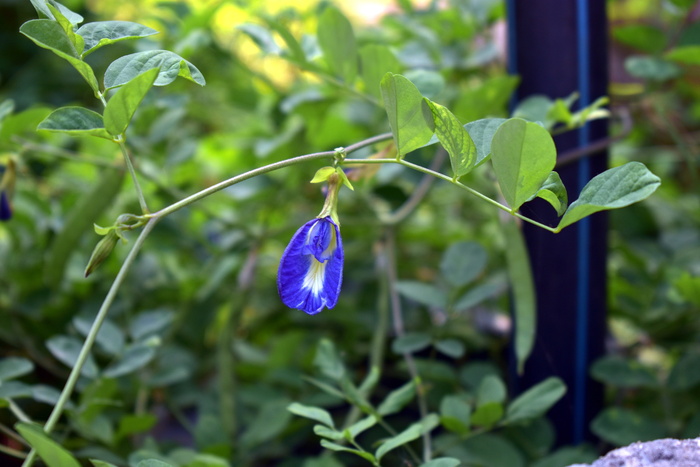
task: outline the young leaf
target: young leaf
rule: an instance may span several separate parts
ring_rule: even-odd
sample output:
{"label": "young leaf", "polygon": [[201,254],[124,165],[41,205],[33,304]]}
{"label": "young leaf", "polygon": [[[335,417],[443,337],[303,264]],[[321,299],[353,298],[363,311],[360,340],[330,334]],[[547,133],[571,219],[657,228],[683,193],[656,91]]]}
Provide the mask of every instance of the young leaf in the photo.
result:
{"label": "young leaf", "polygon": [[493,168],[504,196],[512,211],[516,211],[519,207],[538,191],[545,181],[556,164],[556,149],[550,133],[540,125],[517,118],[504,122],[495,133],[492,143],[492,158]]}
{"label": "young leaf", "polygon": [[455,116],[446,108],[427,99],[423,99],[431,111],[431,116],[426,116],[428,125],[434,128],[434,131],[442,145],[449,154],[453,173],[453,178],[456,179],[468,173],[474,167],[476,160],[476,148],[469,134]]}
{"label": "young leaf", "polygon": [[536,197],[540,197],[549,203],[557,212],[558,216],[563,215],[568,206],[568,198],[565,186],[563,184],[560,177],[557,172],[552,171],[535,195],[534,195],[527,201],[530,201]]}
{"label": "young leaf", "polygon": [[75,32],[82,37],[84,41],[85,50],[81,53],[81,58],[106,45],[112,44],[123,40],[140,38],[158,34],[159,32],[149,27],[136,23],[125,21],[102,21],[84,24]]}
{"label": "young leaf", "polygon": [[479,406],[473,413],[471,416],[471,424],[487,428],[491,427],[503,417],[503,403],[492,401]]}
{"label": "young leaf", "polygon": [[130,122],[136,110],[148,91],[153,85],[160,71],[158,68],[154,68],[137,76],[124,85],[112,96],[108,102],[104,112],[104,125],[106,130],[114,136],[118,136],[124,133]]}
{"label": "young leaf", "polygon": [[425,105],[422,96],[414,84],[403,76],[387,73],[381,81],[380,87],[389,122],[400,157],[425,145],[430,139],[433,133],[431,129],[427,124],[423,114],[430,111]]}
{"label": "young leaf", "polygon": [[335,75],[339,76],[347,83],[352,83],[356,77],[357,71],[357,47],[355,37],[350,23],[346,17],[335,7],[329,6],[324,10],[319,19],[317,34],[319,46],[323,52],[323,55],[331,70]]}
{"label": "young leaf", "polygon": [[378,406],[377,411],[380,415],[384,416],[399,412],[406,405],[415,397],[416,389],[416,384],[412,381],[396,389],[389,393],[382,403]]}
{"label": "young leaf", "polygon": [[345,438],[344,433],[328,427],[324,425],[314,425],[313,429],[314,433],[318,436],[336,441],[344,440]]}
{"label": "young leaf", "polygon": [[526,391],[514,400],[508,407],[505,422],[512,423],[533,419],[541,416],[559,400],[566,393],[566,388],[562,380],[556,377],[550,377]]}
{"label": "young leaf", "polygon": [[428,432],[435,428],[439,423],[439,417],[435,414],[430,414],[422,420],[409,426],[407,429],[395,436],[384,441],[375,452],[375,456],[378,462],[388,452],[398,447],[408,443],[418,438],[424,433]]}
{"label": "young leaf", "polygon": [[345,430],[349,436],[353,440],[360,434],[370,428],[376,425],[378,422],[377,418],[373,415],[371,415],[362,419],[350,426]]}
{"label": "young leaf", "polygon": [[609,169],[593,178],[584,186],[578,199],[569,206],[557,227],[558,231],[571,224],[587,216],[600,211],[624,207],[642,200],[651,195],[660,186],[660,179],[648,170],[644,164],[635,161],[627,163],[619,167]]}
{"label": "young leaf", "polygon": [[48,467],[80,467],[80,464],[70,452],[66,450],[59,444],[50,438],[38,425],[26,423],[19,423],[14,426],[20,434],[35,450]]}
{"label": "young leaf", "polygon": [[321,408],[303,405],[295,402],[286,407],[288,411],[296,415],[314,420],[331,428],[334,428],[334,423],[329,413],[325,410]]}
{"label": "young leaf", "polygon": [[375,457],[371,453],[351,448],[335,443],[328,441],[324,439],[320,441],[321,446],[332,451],[339,452],[349,452],[358,455],[373,464],[371,465],[377,465]]}
{"label": "young leaf", "polygon": [[203,86],[207,83],[201,73],[194,65],[175,53],[165,50],[151,50],[149,51],[139,52],[121,57],[110,64],[105,72],[104,81],[105,89],[112,89],[124,85],[144,72],[153,68],[159,68],[160,72],[154,83],[155,86],[166,86],[180,76]]}
{"label": "young leaf", "polygon": [[529,256],[522,233],[514,221],[509,219],[502,223],[507,245],[506,252],[507,266],[513,297],[513,312],[515,317],[514,344],[517,363],[517,372],[522,373],[524,364],[531,352],[534,343],[536,322],[536,298]]}
{"label": "young leaf", "polygon": [[466,434],[469,430],[471,422],[471,406],[461,397],[454,395],[446,395],[441,401],[440,406],[441,422],[444,427],[449,430],[461,434]]}
{"label": "young leaf", "polygon": [[32,372],[34,368],[34,364],[30,360],[19,357],[7,357],[0,360],[0,382],[4,382]]}
{"label": "young leaf", "polygon": [[365,86],[365,91],[369,93],[374,97],[381,98],[381,93],[380,82],[387,72],[398,72],[402,68],[400,63],[393,53],[387,46],[378,44],[370,44],[363,47],[359,50],[359,54],[361,66],[361,73]]}
{"label": "young leaf", "polygon": [[71,134],[75,136],[86,135],[104,138],[113,141],[113,137],[108,133],[104,127],[103,117],[99,114],[95,112],[82,107],[72,106],[58,108],[54,111],[39,124],[37,129]]}
{"label": "young leaf", "polygon": [[26,36],[39,46],[50,50],[62,58],[66,60],[79,72],[88,83],[95,94],[99,94],[99,86],[93,70],[88,64],[80,59],[78,52],[62,27],[56,21],[44,19],[26,21],[20,28],[20,32]]}

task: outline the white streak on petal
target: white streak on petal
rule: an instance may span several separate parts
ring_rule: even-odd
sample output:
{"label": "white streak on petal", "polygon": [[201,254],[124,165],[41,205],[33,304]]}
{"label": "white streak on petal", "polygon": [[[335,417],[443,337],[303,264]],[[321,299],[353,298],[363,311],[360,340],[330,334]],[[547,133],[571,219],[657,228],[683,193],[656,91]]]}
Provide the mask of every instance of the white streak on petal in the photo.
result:
{"label": "white streak on petal", "polygon": [[309,268],[304,278],[302,286],[303,289],[310,289],[314,295],[318,295],[323,289],[326,268],[327,262],[320,263],[315,257],[311,256]]}

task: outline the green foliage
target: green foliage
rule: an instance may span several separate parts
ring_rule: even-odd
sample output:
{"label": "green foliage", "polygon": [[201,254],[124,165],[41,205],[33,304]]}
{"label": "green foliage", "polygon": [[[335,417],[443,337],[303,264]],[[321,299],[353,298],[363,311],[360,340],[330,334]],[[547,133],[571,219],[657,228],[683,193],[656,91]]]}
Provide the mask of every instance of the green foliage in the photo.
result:
{"label": "green foliage", "polygon": [[[92,23],[57,2],[31,1],[43,19],[28,19],[19,32],[50,52],[21,70],[21,86],[0,89],[0,167],[15,159],[19,167],[12,222],[0,224],[0,304],[9,322],[0,332],[1,345],[14,356],[0,360],[0,400],[9,417],[43,420],[49,407],[56,411],[44,429],[20,422],[15,428],[48,466],[210,467],[287,464],[312,467],[366,464],[447,467],[460,465],[519,466],[584,458],[587,453],[552,450],[554,431],[543,417],[566,391],[559,379],[549,378],[522,394],[508,394],[500,363],[508,340],[503,327],[480,324],[509,322],[502,310],[515,310],[514,340],[520,368],[533,345],[536,305],[527,255],[516,223],[499,221],[498,209],[555,232],[592,213],[640,202],[659,188],[659,179],[639,163],[614,160],[615,168],[593,179],[573,204],[554,168],[556,152],[551,136],[608,116],[605,97],[579,109],[576,94],[557,99],[539,96],[524,101],[509,119],[505,108],[519,79],[500,70],[490,30],[504,15],[497,2],[474,2],[447,9],[421,9],[407,2],[372,29],[328,4],[263,13],[254,6],[169,3],[117,16],[107,2],[84,6]],[[277,299],[274,278],[279,258],[293,230],[318,214],[322,201],[318,184],[337,174],[349,188],[337,200],[345,248],[344,288],[337,308],[312,318],[283,308]],[[612,386],[653,391],[649,370],[624,361],[596,365],[594,375]],[[668,380],[652,379],[684,397],[697,388],[697,353],[685,348],[668,363]],[[643,75],[655,79],[679,78],[692,62],[693,44],[680,42],[662,57],[649,57],[667,77],[643,60]],[[684,306],[697,305],[695,269],[674,267],[663,290]],[[555,228],[522,216],[519,207],[537,197],[547,200],[562,218]],[[595,427],[608,441],[627,439],[614,434],[620,414],[605,412]],[[617,35],[644,53],[662,52],[631,29]],[[21,107],[8,98],[40,96],[62,107]],[[241,7],[248,22],[231,28],[229,8]],[[654,414],[636,422],[637,432],[653,433]],[[690,430],[699,423],[684,412],[678,416]],[[324,453],[302,458],[311,446]],[[452,172],[440,160],[446,151]],[[253,58],[251,40],[262,54]],[[498,187],[509,205],[500,204]]]}

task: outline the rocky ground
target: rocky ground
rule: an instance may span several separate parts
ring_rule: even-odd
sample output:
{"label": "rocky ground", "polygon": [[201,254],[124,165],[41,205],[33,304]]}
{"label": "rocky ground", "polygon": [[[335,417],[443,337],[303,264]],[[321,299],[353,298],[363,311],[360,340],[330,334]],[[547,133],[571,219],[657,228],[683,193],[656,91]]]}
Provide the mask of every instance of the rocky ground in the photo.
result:
{"label": "rocky ground", "polygon": [[671,439],[663,439],[646,442],[639,442],[612,451],[591,464],[575,464],[568,467],[700,467],[700,438],[683,440]]}

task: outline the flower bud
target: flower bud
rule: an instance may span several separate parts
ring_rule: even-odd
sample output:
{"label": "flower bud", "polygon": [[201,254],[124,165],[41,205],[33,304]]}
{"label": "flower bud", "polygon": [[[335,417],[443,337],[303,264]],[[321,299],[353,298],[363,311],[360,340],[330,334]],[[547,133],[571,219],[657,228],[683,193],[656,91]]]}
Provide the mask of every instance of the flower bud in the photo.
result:
{"label": "flower bud", "polygon": [[92,254],[85,271],[85,277],[87,277],[107,258],[108,258],[118,241],[120,237],[116,230],[112,228],[95,247]]}

